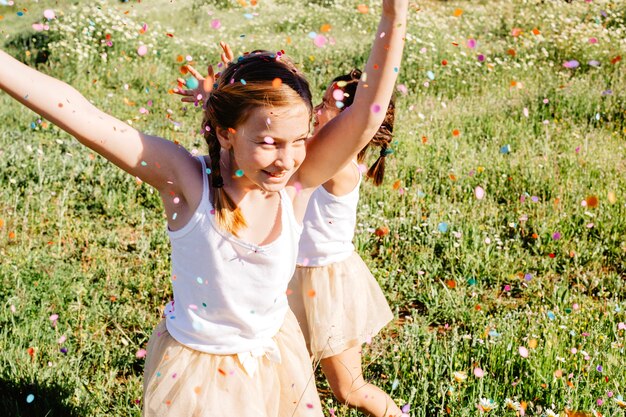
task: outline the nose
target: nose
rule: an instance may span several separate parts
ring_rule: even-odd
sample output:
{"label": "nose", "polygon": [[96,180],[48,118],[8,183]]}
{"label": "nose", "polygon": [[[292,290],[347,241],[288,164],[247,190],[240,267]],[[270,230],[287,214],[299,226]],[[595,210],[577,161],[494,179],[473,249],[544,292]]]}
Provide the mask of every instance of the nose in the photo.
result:
{"label": "nose", "polygon": [[295,165],[294,150],[292,149],[292,145],[288,145],[278,148],[278,153],[274,165],[280,169],[286,171],[293,169]]}

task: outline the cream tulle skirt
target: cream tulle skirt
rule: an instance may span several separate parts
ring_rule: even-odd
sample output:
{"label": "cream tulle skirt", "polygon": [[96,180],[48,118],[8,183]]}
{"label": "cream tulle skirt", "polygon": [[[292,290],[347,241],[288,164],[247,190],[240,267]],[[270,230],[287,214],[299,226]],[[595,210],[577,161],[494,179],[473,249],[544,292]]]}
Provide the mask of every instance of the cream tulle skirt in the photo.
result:
{"label": "cream tulle skirt", "polygon": [[246,417],[323,417],[321,405],[314,381],[312,367],[299,326],[290,310],[281,329],[274,338],[279,348],[282,359],[280,364],[273,362],[264,356],[259,358],[258,368],[252,377],[245,372],[236,355],[216,355],[200,352],[187,347],[174,340],[167,331],[164,319],[155,329],[148,343],[144,377],[144,416],[195,417],[239,416]]}
{"label": "cream tulle skirt", "polygon": [[310,353],[317,360],[336,355],[348,349],[366,343],[383,328],[392,319],[393,315],[380,287],[363,261],[358,254],[353,253],[348,259],[325,266],[315,267],[298,267],[289,285],[288,298],[290,306],[299,322]]}

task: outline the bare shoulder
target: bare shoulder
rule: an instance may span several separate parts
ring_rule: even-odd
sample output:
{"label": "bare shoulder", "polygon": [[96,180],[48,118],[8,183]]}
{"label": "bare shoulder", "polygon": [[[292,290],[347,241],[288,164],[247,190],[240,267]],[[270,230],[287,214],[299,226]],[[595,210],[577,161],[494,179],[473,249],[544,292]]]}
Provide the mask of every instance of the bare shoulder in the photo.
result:
{"label": "bare shoulder", "polygon": [[203,188],[203,171],[200,159],[193,157],[186,160],[178,169],[178,173],[177,178],[160,191],[160,195],[163,202],[170,230],[177,230],[183,227],[189,221],[200,204],[202,198]]}

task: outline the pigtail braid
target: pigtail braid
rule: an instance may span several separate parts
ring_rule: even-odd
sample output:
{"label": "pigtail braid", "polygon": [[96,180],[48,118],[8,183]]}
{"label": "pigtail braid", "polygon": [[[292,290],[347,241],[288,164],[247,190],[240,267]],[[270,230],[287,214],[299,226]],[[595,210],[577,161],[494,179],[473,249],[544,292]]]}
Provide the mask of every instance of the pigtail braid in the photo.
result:
{"label": "pigtail braid", "polygon": [[247,224],[240,209],[224,189],[224,182],[221,173],[221,166],[220,162],[221,150],[220,144],[216,136],[215,129],[211,129],[206,119],[205,122],[205,139],[208,144],[211,168],[210,169],[210,186],[212,190],[212,203],[215,213],[216,223],[225,230],[238,237],[237,232],[247,225]]}

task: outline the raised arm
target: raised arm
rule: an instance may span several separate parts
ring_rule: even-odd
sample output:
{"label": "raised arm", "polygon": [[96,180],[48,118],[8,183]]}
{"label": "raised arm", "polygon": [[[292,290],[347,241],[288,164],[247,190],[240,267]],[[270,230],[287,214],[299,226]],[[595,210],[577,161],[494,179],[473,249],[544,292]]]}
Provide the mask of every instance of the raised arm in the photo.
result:
{"label": "raised arm", "polygon": [[192,156],[181,146],[161,138],[143,134],[125,123],[101,111],[94,106],[74,88],[63,82],[39,72],[23,64],[4,52],[0,50],[0,88],[24,105],[75,137],[83,144],[104,157],[125,171],[153,186],[158,190],[179,193],[184,197],[183,181],[197,166]]}
{"label": "raised arm", "polygon": [[405,37],[408,4],[408,0],[383,0],[383,11],[371,52],[357,90],[353,104],[323,127],[311,141],[307,149],[307,155],[294,180],[299,182],[303,188],[314,188],[330,179],[358,153],[372,138],[384,120],[386,109],[391,98],[399,70]]}

